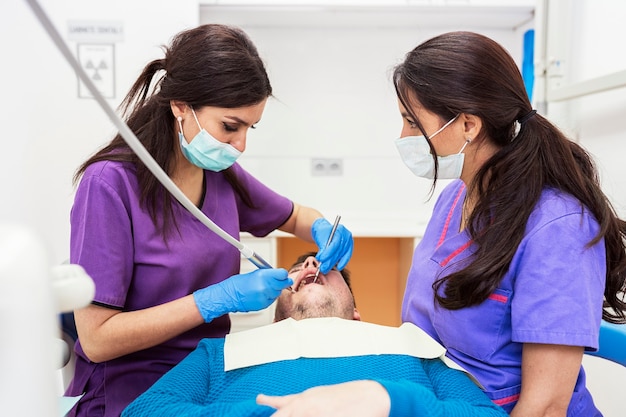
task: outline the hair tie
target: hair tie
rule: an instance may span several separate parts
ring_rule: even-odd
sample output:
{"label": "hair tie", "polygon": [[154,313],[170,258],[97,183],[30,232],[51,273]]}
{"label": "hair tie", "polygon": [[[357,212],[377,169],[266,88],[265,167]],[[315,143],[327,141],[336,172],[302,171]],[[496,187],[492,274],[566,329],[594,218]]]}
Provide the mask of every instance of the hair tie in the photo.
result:
{"label": "hair tie", "polygon": [[518,119],[518,123],[523,124],[527,121],[537,113],[537,111],[533,109],[534,110],[532,110],[524,116],[522,118]]}
{"label": "hair tie", "polygon": [[522,125],[526,122],[537,113],[537,111],[533,109],[528,113],[524,116],[514,121],[513,126],[513,135],[510,141],[514,141],[517,137],[518,136],[521,129]]}

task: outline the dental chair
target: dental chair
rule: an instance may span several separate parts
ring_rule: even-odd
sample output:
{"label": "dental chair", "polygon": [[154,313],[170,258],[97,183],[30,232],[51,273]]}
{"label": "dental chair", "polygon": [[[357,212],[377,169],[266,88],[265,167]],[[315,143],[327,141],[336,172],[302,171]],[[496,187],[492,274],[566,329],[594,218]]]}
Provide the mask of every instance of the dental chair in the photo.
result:
{"label": "dental chair", "polygon": [[614,324],[602,321],[600,329],[599,342],[599,349],[595,352],[587,352],[583,357],[583,365],[586,373],[588,390],[592,393],[596,405],[605,417],[624,417],[624,404],[616,399],[623,397],[623,383],[626,379],[626,324]]}
{"label": "dental chair", "polygon": [[[66,263],[52,267],[52,290],[58,313],[59,340],[66,348],[58,359],[62,360],[58,367],[61,390],[63,393],[74,376],[75,356],[73,349],[77,336],[73,311],[90,303],[95,293],[95,284],[80,265]],[[57,417],[64,417],[69,410],[73,407],[78,398],[60,397]]]}
{"label": "dental chair", "polygon": [[605,322],[604,319],[601,323],[599,341],[599,349],[595,352],[588,352],[588,354],[608,360],[626,367],[626,325],[616,324]]}
{"label": "dental chair", "polygon": [[92,280],[79,265],[66,265],[50,268],[47,249],[41,237],[34,231],[24,226],[8,223],[0,225],[0,309],[0,329],[2,336],[0,350],[0,416],[21,416],[58,417],[60,409],[54,382],[55,371],[68,360],[72,349],[59,338],[58,324],[55,319],[59,313],[82,307],[91,301],[95,288]]}
{"label": "dental chair", "polygon": [[91,279],[80,265],[66,263],[55,266],[51,268],[53,297],[56,302],[56,306],[59,313],[58,320],[58,325],[60,332],[59,338],[63,343],[65,350],[59,358],[62,360],[58,367],[63,391],[66,389],[73,376],[75,359],[73,351],[74,344],[77,338],[77,334],[74,319],[73,311],[89,304],[93,298],[95,291],[95,285]]}

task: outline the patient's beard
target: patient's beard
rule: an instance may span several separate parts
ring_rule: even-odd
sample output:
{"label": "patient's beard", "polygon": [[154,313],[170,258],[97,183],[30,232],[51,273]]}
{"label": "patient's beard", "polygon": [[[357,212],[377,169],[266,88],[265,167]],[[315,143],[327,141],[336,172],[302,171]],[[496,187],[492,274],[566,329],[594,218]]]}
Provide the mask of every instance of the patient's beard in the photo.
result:
{"label": "patient's beard", "polygon": [[337,299],[327,294],[327,296],[315,298],[312,300],[307,299],[296,302],[292,305],[290,316],[296,320],[311,318],[332,317],[337,317],[347,319],[352,319],[354,312],[354,305],[350,305],[350,303],[342,303]]}

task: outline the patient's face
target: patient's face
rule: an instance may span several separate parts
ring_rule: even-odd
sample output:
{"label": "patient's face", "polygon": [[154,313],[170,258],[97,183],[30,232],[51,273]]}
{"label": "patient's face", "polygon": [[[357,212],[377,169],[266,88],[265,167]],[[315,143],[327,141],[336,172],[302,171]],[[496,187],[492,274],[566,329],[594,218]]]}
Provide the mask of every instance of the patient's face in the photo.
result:
{"label": "patient's face", "polygon": [[283,290],[277,301],[275,321],[279,321],[291,317],[297,320],[308,318],[331,317],[338,317],[353,320],[360,320],[354,304],[354,299],[340,272],[334,269],[325,274],[320,273],[315,283],[313,281],[319,262],[311,255],[303,263],[293,266],[289,271],[289,275],[294,281],[293,288],[296,292],[292,293],[289,289]]}

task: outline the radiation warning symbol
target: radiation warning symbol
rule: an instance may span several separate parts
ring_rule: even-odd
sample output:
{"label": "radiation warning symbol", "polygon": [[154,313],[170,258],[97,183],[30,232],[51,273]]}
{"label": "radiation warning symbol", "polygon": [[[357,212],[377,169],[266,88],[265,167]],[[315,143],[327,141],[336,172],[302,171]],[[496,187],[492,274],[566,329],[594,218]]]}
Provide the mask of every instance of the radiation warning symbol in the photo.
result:
{"label": "radiation warning symbol", "polygon": [[[114,44],[78,44],[78,59],[82,67],[99,92],[106,98],[115,98],[115,92],[114,49]],[[91,98],[93,96],[86,86],[79,80],[79,98]]]}

